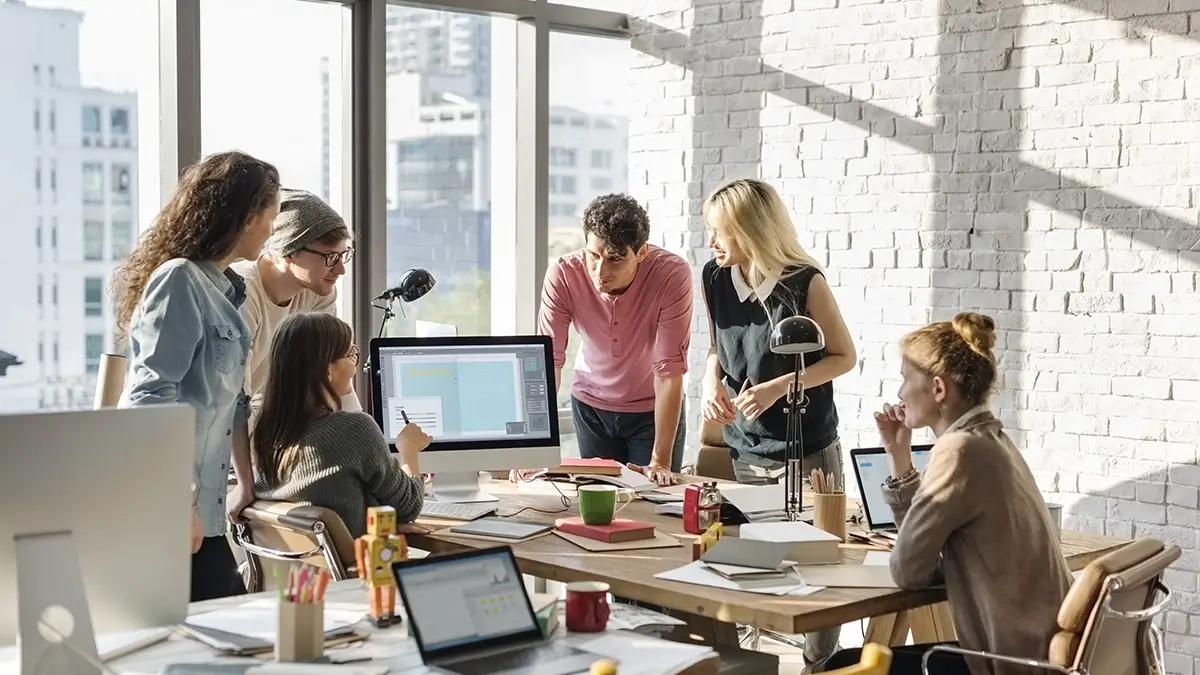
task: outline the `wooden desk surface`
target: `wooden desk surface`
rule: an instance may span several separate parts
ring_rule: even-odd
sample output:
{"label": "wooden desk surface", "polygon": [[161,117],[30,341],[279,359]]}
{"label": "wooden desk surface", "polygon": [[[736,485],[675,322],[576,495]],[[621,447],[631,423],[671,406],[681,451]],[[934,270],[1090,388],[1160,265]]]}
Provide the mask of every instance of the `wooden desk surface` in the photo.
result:
{"label": "wooden desk surface", "polygon": [[[724,622],[743,624],[785,633],[796,634],[945,601],[945,590],[906,591],[882,589],[827,589],[806,597],[779,597],[659,580],[653,576],[690,562],[692,536],[683,531],[681,518],[655,515],[653,504],[638,499],[624,510],[621,516],[654,524],[660,531],[685,541],[682,547],[593,554],[553,534],[513,545],[522,573],[560,582],[595,580],[609,583],[613,594]],[[529,505],[550,513],[526,510],[513,518],[552,525],[557,518],[579,515],[574,499],[570,508],[564,511],[557,493],[537,487],[518,486],[498,480],[487,483],[486,489],[501,498],[499,513],[503,516]],[[1063,531],[1063,549],[1072,570],[1080,569],[1100,555],[1127,542],[1106,536]],[[461,537],[408,534],[411,545],[435,553],[496,546],[499,542]],[[846,561],[861,560],[869,548],[849,543],[842,548]],[[422,519],[419,524],[442,530],[455,522]],[[574,496],[564,487],[567,496]]]}

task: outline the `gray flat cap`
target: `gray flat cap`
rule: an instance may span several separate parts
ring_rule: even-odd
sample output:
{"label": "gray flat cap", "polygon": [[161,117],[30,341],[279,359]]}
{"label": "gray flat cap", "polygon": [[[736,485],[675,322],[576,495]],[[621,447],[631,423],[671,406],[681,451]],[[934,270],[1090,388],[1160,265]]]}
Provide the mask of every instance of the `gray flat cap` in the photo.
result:
{"label": "gray flat cap", "polygon": [[287,256],[307,247],[315,241],[338,228],[347,228],[344,219],[326,203],[310,192],[300,190],[282,189],[280,197],[280,212],[273,222],[273,231],[266,245],[267,250],[277,255]]}

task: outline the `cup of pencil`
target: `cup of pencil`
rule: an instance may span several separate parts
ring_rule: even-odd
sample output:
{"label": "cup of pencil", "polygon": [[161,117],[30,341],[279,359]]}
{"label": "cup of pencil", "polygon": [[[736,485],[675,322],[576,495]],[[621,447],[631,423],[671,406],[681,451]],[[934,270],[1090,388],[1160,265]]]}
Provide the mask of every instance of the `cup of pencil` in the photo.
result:
{"label": "cup of pencil", "polygon": [[814,508],[814,526],[838,537],[841,541],[845,542],[847,537],[846,526],[846,495],[836,476],[827,474],[821,469],[813,469],[809,477],[812,490],[812,496]]}
{"label": "cup of pencil", "polygon": [[314,660],[322,656],[325,642],[324,619],[324,594],[331,577],[327,571],[309,566],[290,569],[285,579],[276,579],[279,586],[279,604],[275,656],[278,662],[301,662]]}

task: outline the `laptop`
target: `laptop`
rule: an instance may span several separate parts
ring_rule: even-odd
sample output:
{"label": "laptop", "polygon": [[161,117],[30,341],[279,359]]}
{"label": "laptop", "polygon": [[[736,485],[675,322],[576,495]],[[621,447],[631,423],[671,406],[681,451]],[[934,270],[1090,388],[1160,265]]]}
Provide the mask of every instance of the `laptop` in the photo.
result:
{"label": "laptop", "polygon": [[[851,450],[851,462],[861,497],[862,506],[869,531],[882,534],[893,534],[897,531],[892,510],[884,499],[881,488],[882,484],[890,477],[891,469],[885,450],[882,446],[872,448],[857,448]],[[913,445],[912,450],[914,468],[922,474],[931,457],[932,445]]]}
{"label": "laptop", "polygon": [[398,562],[393,565],[393,570],[416,643],[425,666],[460,675],[496,675],[514,673],[534,675],[564,675],[587,672],[598,656],[544,638],[510,547],[496,547]]}

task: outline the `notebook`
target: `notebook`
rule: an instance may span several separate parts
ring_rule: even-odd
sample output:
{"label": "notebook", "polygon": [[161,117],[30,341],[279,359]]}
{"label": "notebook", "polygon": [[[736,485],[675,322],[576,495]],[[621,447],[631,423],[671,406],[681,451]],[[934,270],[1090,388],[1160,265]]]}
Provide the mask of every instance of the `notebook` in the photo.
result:
{"label": "notebook", "polygon": [[530,522],[492,517],[478,520],[449,528],[449,533],[509,540],[523,540],[553,531],[553,526]]}

